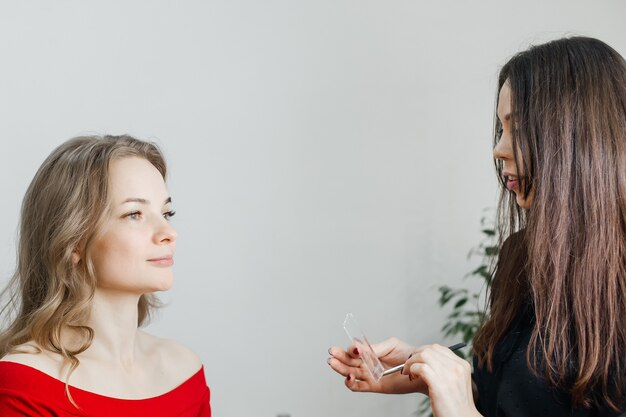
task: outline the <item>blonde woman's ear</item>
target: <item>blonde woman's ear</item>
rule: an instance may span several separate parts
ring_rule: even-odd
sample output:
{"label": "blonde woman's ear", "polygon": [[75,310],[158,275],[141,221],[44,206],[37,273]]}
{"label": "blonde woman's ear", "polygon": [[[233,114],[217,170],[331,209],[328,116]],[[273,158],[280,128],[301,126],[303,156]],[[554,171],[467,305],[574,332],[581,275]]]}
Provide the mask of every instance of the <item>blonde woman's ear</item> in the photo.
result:
{"label": "blonde woman's ear", "polygon": [[80,255],[77,249],[72,252],[72,257],[71,255],[72,263],[77,266],[81,259]]}

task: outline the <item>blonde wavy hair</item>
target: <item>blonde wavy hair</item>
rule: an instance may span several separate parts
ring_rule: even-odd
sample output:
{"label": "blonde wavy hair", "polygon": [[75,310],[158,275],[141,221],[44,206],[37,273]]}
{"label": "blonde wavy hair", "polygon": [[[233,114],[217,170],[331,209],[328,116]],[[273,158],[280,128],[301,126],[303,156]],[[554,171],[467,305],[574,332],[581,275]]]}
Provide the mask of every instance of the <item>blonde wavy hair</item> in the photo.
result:
{"label": "blonde wavy hair", "polygon": [[[139,140],[127,135],[115,136],[87,136],[70,139],[55,149],[42,164],[29,186],[22,203],[16,270],[8,285],[1,294],[4,303],[0,312],[3,323],[0,333],[0,357],[16,351],[17,346],[33,341],[41,348],[61,355],[70,365],[66,382],[66,392],[70,399],[67,380],[79,364],[77,356],[91,345],[94,335],[94,330],[85,325],[89,316],[97,281],[91,257],[91,247],[110,208],[108,192],[109,165],[112,160],[128,157],[144,158],[157,168],[165,180],[166,166],[162,153],[155,144]],[[138,327],[147,322],[154,308],[160,305],[154,294],[141,295],[138,305]],[[68,330],[78,335],[79,345],[69,347],[61,335]],[[78,263],[73,262],[72,255],[78,249],[82,256]]]}

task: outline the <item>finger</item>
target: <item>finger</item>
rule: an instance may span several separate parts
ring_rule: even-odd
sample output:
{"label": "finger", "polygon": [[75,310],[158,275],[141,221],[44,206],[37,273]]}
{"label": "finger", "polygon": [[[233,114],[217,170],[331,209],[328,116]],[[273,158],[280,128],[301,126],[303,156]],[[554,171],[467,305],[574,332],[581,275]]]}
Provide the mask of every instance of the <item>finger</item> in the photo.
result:
{"label": "finger", "polygon": [[457,354],[448,347],[438,344],[432,344],[430,345],[425,345],[418,348],[414,350],[415,353],[420,352],[426,350],[430,350],[441,353],[442,354],[450,358],[455,358],[460,359]]}
{"label": "finger", "polygon": [[354,375],[350,374],[346,375],[345,384],[347,388],[354,392],[369,392],[373,391],[373,385],[371,380],[364,379],[358,378]]}
{"label": "finger", "polygon": [[427,388],[426,394],[430,397],[433,408],[442,401],[449,401],[453,398],[464,403],[473,403],[472,383],[470,374],[469,363],[453,363],[449,361],[452,366],[445,369],[435,369],[428,363],[414,363],[409,367],[409,371],[414,381],[418,379],[422,380],[425,384]]}
{"label": "finger", "polygon": [[393,337],[372,345],[372,349],[373,349],[377,357],[381,359],[388,355],[398,346],[399,342],[398,338]]}
{"label": "finger", "polygon": [[349,375],[359,380],[371,380],[372,377],[368,370],[363,366],[356,367],[347,365],[336,358],[332,357],[326,360],[330,367],[336,372],[340,374],[345,377]]}
{"label": "finger", "polygon": [[342,349],[338,347],[334,347],[329,348],[328,352],[332,357],[349,366],[357,367],[361,365],[362,362],[360,358],[355,358],[351,356],[347,352]]}
{"label": "finger", "polygon": [[359,368],[355,367],[349,366],[335,358],[332,357],[327,360],[328,365],[336,372],[345,377],[349,375],[350,373],[355,374]]}
{"label": "finger", "polygon": [[[435,344],[431,345],[434,350],[448,357],[460,359],[456,353],[448,347],[438,344]],[[454,345],[451,347],[453,347],[458,345]]]}
{"label": "finger", "polygon": [[409,375],[411,379],[422,378],[432,392],[433,388],[458,386],[458,384],[472,386],[467,383],[471,383],[471,367],[468,362],[458,357],[447,348],[438,345],[424,347],[413,354],[406,363],[402,373]]}
{"label": "finger", "polygon": [[448,367],[451,360],[442,350],[433,345],[429,345],[418,349],[413,353],[405,363],[402,374],[409,375],[413,378],[417,377],[417,375],[411,375],[410,369],[413,364],[428,364],[431,369],[436,372],[443,371]]}
{"label": "finger", "polygon": [[429,364],[421,363],[414,363],[409,366],[409,373],[413,381],[421,380],[425,383],[428,388],[429,392],[433,383],[436,378],[436,373]]}
{"label": "finger", "polygon": [[363,342],[359,342],[361,343],[354,343],[347,348],[346,353],[352,358],[356,359],[360,358],[361,352],[362,354],[363,349],[367,349]]}
{"label": "finger", "polygon": [[432,361],[431,366],[436,370],[435,364],[439,363],[448,370],[447,371],[460,369],[462,371],[469,366],[469,363],[465,360],[456,355],[453,351],[446,347],[441,345],[436,344],[430,346],[421,352],[427,352]]}

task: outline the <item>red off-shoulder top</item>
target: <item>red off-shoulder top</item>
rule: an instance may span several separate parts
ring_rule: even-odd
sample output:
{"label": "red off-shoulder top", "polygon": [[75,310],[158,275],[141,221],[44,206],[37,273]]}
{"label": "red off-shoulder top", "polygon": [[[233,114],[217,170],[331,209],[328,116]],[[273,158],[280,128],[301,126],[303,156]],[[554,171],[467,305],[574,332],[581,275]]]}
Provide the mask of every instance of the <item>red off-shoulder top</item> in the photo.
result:
{"label": "red off-shoulder top", "polygon": [[210,392],[205,380],[203,368],[180,385],[167,393],[152,398],[132,400],[108,397],[70,386],[69,390],[74,401],[80,408],[78,409],[70,402],[65,393],[65,383],[32,367],[8,361],[0,361],[0,417],[7,417],[126,417],[211,417]]}

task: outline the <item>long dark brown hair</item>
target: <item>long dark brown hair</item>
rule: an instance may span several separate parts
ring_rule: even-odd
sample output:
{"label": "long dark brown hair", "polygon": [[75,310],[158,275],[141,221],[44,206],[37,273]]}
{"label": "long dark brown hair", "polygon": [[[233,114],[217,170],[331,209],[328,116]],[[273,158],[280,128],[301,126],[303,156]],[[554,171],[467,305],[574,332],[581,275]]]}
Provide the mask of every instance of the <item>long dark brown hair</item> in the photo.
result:
{"label": "long dark brown hair", "polygon": [[[528,366],[554,386],[569,391],[574,405],[582,407],[608,407],[618,411],[626,395],[626,61],[615,50],[599,40],[583,37],[571,37],[532,47],[516,55],[505,64],[499,75],[498,92],[506,82],[511,89],[514,158],[519,172],[526,173],[522,182],[525,196],[535,195],[529,210],[518,208],[514,194],[505,189],[501,163],[495,162],[502,187],[497,222],[501,237],[501,250],[489,298],[490,310],[474,341],[474,351],[481,365],[492,369],[494,347],[503,338],[525,302],[532,305],[535,321],[527,353]],[[502,245],[504,238],[514,233],[514,237]],[[502,130],[496,117],[495,132]],[[500,139],[496,132],[495,143]]]}

